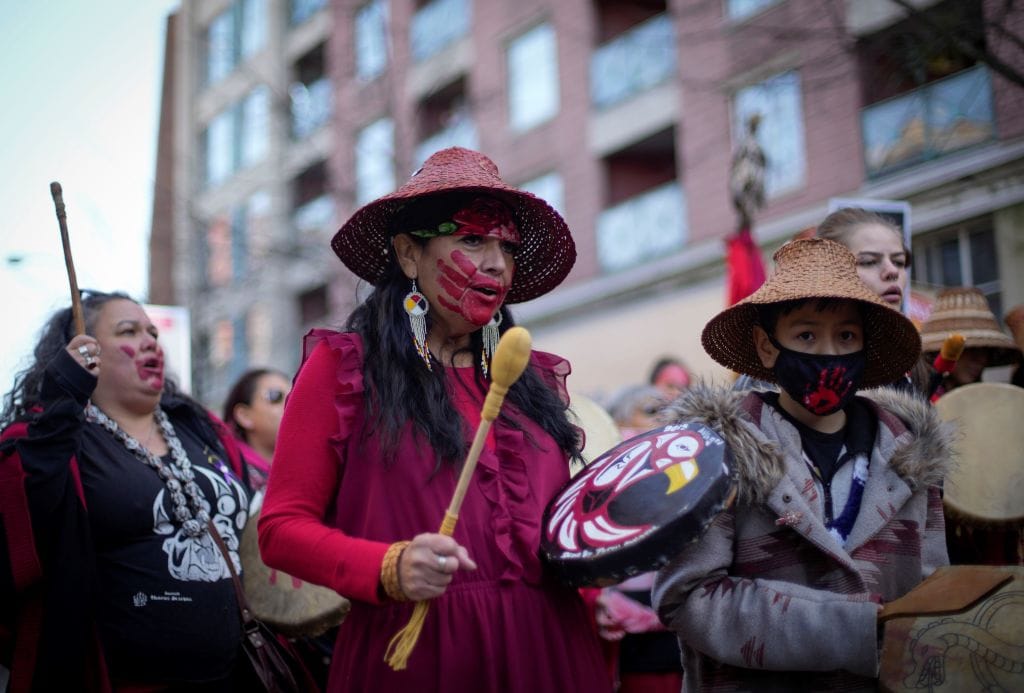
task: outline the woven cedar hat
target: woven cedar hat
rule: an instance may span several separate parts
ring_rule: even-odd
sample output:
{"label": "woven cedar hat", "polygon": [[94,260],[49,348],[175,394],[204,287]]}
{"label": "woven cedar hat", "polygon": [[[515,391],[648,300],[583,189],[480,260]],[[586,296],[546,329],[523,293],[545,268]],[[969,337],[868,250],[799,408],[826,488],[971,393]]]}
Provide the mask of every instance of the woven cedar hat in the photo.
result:
{"label": "woven cedar hat", "polygon": [[965,348],[984,348],[990,351],[989,366],[1015,364],[1021,352],[1012,339],[1001,330],[997,319],[991,310],[983,293],[975,287],[954,287],[942,290],[937,295],[930,314],[921,329],[922,348],[925,353],[938,353],[944,341],[951,333],[961,333],[965,339]]}
{"label": "woven cedar hat", "polygon": [[912,322],[901,313],[890,307],[861,281],[856,270],[856,260],[846,247],[834,241],[818,238],[788,242],[774,254],[775,269],[771,277],[756,292],[711,319],[702,332],[702,344],[706,352],[719,363],[735,371],[769,382],[777,382],[773,370],[763,367],[755,347],[753,328],[758,322],[758,306],[800,299],[847,299],[859,302],[864,318],[866,364],[862,387],[869,388],[893,382],[912,368],[920,353],[920,339]]}
{"label": "woven cedar hat", "polygon": [[1016,344],[1018,348],[1024,351],[1024,304],[1020,304],[1011,309],[1004,317],[1004,321],[1009,328]]}
{"label": "woven cedar hat", "polygon": [[367,204],[355,212],[332,239],[331,246],[343,263],[358,276],[375,284],[387,267],[391,237],[400,230],[392,227],[396,215],[410,200],[432,194],[448,192],[478,192],[498,198],[510,206],[521,238],[521,243],[515,257],[515,270],[506,303],[516,303],[533,299],[553,289],[566,277],[575,262],[576,250],[568,226],[560,214],[544,201],[530,193],[514,188],[503,181],[495,164],[483,154],[459,147],[452,147],[434,153],[409,180],[394,192]]}

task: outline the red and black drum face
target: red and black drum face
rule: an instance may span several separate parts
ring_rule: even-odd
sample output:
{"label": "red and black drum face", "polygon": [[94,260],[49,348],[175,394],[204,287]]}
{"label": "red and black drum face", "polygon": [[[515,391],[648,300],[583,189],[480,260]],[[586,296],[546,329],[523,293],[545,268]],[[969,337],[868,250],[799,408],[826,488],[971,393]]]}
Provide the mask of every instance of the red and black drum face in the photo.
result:
{"label": "red and black drum face", "polygon": [[702,534],[714,517],[731,503],[734,487],[729,468],[729,454],[723,438],[703,424],[683,423],[658,428],[621,443],[599,457],[571,481],[546,508],[541,548],[544,558],[566,583],[574,586],[615,583],[636,574],[658,568]]}

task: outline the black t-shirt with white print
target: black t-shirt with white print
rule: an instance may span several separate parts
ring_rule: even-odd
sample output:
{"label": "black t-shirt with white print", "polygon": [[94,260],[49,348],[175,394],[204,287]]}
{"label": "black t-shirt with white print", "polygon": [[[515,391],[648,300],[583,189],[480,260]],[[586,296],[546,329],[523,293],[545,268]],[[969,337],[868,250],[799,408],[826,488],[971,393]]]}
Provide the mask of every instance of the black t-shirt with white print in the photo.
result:
{"label": "black t-shirt with white print", "polygon": [[[79,464],[96,551],[100,593],[96,611],[105,654],[113,676],[119,681],[214,681],[230,676],[239,647],[241,634],[234,587],[221,553],[206,532],[200,538],[187,537],[173,516],[173,504],[159,475],[98,424],[85,426]],[[221,455],[171,413],[172,422],[191,463],[198,484],[211,506],[211,515],[239,568],[237,552],[248,512],[248,494]],[[164,456],[165,465],[173,458]]]}

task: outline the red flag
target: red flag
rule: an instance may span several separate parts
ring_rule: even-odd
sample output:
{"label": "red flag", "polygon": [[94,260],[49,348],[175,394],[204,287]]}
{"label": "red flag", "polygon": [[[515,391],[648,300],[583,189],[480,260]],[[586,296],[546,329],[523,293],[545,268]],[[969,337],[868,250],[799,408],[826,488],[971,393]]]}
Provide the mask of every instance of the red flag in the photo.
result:
{"label": "red flag", "polygon": [[736,234],[726,239],[727,251],[728,295],[728,305],[731,306],[755,292],[763,283],[765,279],[765,272],[759,248],[754,244],[749,228],[743,228]]}

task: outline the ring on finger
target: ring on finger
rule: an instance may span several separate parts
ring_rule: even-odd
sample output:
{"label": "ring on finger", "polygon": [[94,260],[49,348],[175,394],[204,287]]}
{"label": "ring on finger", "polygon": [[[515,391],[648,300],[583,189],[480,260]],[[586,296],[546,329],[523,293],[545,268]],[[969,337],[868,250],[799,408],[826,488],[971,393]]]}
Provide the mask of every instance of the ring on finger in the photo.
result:
{"label": "ring on finger", "polygon": [[437,565],[439,570],[444,571],[447,563],[447,557],[442,555],[436,555],[436,559]]}

